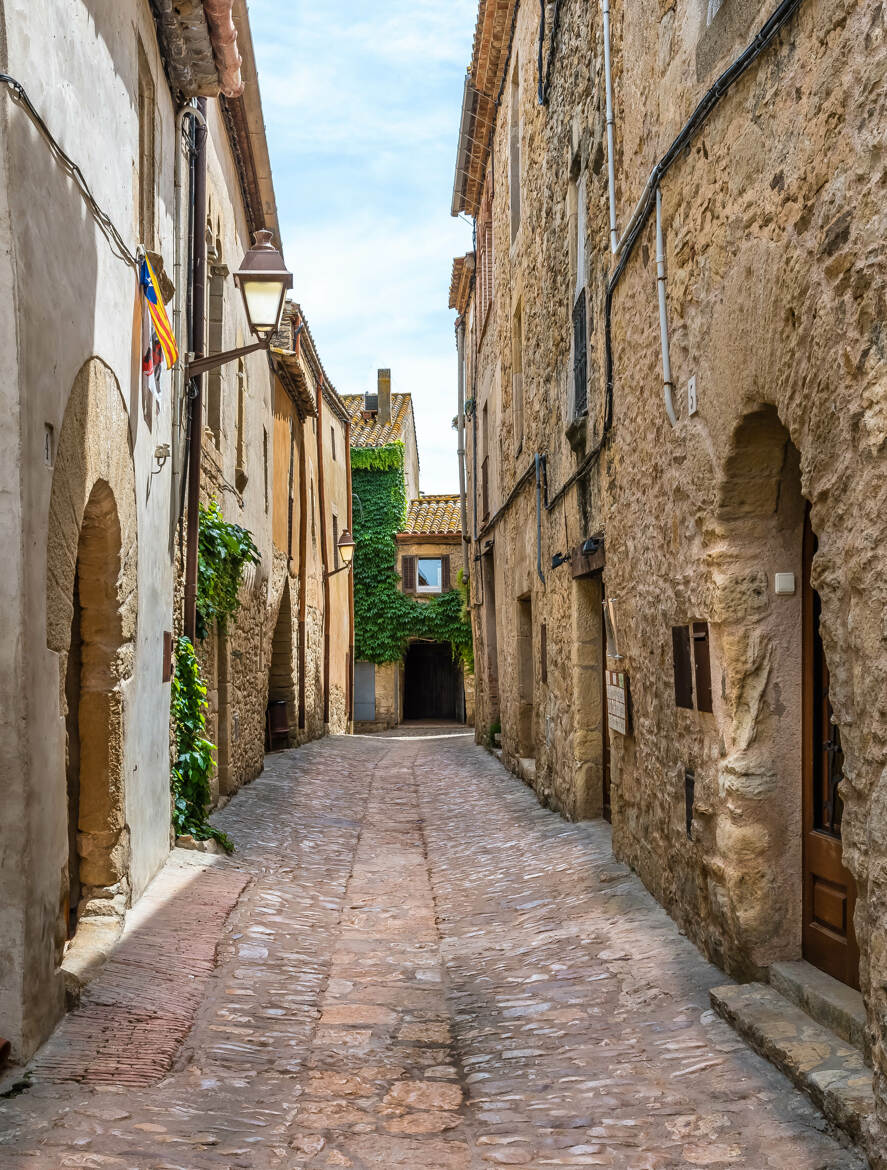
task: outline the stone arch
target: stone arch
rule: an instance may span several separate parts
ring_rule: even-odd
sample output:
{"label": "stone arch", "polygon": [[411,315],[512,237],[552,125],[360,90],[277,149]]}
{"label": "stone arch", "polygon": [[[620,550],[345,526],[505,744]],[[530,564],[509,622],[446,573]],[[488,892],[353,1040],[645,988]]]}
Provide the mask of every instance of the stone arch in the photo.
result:
{"label": "stone arch", "polygon": [[68,905],[73,894],[90,917],[121,917],[129,901],[129,834],[126,822],[124,747],[125,737],[125,684],[132,674],[137,612],[137,533],[135,480],[128,418],[114,374],[95,357],[82,366],[72,388],[59,437],[50,498],[47,557],[47,646],[59,656],[59,709],[67,725],[66,779],[69,825],[69,853],[62,883],[62,903],[69,907],[65,934],[78,916],[77,907]]}
{"label": "stone arch", "polygon": [[[273,704],[285,703],[287,727],[292,731],[297,724],[297,698],[295,680],[295,639],[293,625],[293,615],[289,576],[284,579],[271,645],[268,681],[268,707],[270,712]],[[269,734],[274,737],[273,719],[269,723]]]}
{"label": "stone arch", "polygon": [[758,403],[740,418],[731,436],[717,492],[714,523],[708,552],[714,590],[712,616],[714,686],[721,691],[723,752],[720,763],[715,868],[726,886],[725,924],[752,968],[762,968],[777,959],[800,957],[802,846],[801,590],[797,587],[793,596],[774,596],[773,583],[775,572],[792,572],[799,584],[802,571],[802,536],[806,503],[802,491],[800,454],[774,406]]}

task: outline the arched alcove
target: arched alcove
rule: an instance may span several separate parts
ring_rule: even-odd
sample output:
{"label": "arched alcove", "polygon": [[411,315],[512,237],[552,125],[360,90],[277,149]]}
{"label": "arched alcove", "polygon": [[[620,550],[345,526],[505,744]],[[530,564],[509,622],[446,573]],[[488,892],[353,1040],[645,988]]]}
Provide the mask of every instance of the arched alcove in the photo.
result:
{"label": "arched alcove", "polygon": [[92,918],[121,917],[129,901],[129,833],[127,828],[124,753],[125,727],[125,685],[132,673],[137,612],[137,531],[135,481],[128,416],[114,374],[95,357],[83,365],[72,387],[60,433],[53,473],[48,522],[46,608],[47,646],[59,659],[59,714],[65,724],[65,766],[58,782],[58,806],[67,823],[67,851],[61,859],[60,937],[68,937],[85,911]]}

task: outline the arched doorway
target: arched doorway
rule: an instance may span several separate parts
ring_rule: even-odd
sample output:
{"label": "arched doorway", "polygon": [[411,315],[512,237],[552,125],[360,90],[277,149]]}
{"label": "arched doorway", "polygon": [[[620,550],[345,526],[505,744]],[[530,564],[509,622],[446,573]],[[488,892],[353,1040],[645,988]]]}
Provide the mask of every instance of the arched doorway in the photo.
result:
{"label": "arched doorway", "polygon": [[289,579],[285,578],[271,645],[266,722],[266,745],[270,751],[290,746],[290,730],[296,724],[296,693],[294,667],[294,645],[292,611]]}
{"label": "arched doorway", "polygon": [[95,483],[85,507],[79,536],[72,594],[71,634],[65,674],[67,748],[68,886],[66,925],[68,938],[72,938],[84,909],[93,914],[120,916],[128,901],[129,838],[126,826],[122,760],[123,715],[117,659],[124,641],[117,587],[120,574],[121,544],[120,525],[113,493],[105,480]]}
{"label": "arched doorway", "polygon": [[136,496],[129,416],[112,370],[95,357],[82,366],[71,389],[59,435],[49,503],[46,572],[46,645],[58,657],[59,675],[60,755],[56,795],[45,838],[62,875],[55,961],[62,962],[61,941],[72,936],[81,922],[118,926],[130,902],[130,834],[126,816],[125,692],[133,670],[138,612],[137,569],[138,548]]}
{"label": "arched doorway", "polygon": [[815,541],[809,505],[802,492],[800,455],[775,408],[767,404],[747,414],[735,430],[719,493],[716,525],[711,535],[710,554],[716,590],[718,649],[724,676],[725,706],[731,717],[725,736],[726,754],[721,767],[722,802],[717,832],[732,914],[740,938],[756,966],[800,955],[841,981],[858,987],[858,954],[851,921],[856,886],[841,860],[839,780],[839,736],[831,721],[827,668],[819,629],[820,603],[813,586]]}

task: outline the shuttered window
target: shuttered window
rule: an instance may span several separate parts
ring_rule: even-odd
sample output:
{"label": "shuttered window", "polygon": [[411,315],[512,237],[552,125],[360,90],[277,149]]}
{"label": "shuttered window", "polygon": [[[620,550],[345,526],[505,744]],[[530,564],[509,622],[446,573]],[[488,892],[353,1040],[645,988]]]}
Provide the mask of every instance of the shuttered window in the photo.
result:
{"label": "shuttered window", "polygon": [[403,592],[411,593],[416,591],[416,556],[403,556],[401,564],[402,588]]}
{"label": "shuttered window", "polygon": [[696,690],[697,710],[704,712],[713,712],[710,655],[709,631],[707,622],[694,622],[692,628],[694,671]]}
{"label": "shuttered window", "polygon": [[693,709],[692,671],[691,662],[690,633],[688,626],[674,626],[672,630],[674,683],[675,702],[677,707]]}
{"label": "shuttered window", "polygon": [[540,629],[540,648],[541,670],[541,680],[543,684],[547,684],[547,625],[542,623]]}
{"label": "shuttered window", "polygon": [[441,558],[441,592],[448,592],[451,588],[450,563],[450,558],[448,555]]}
{"label": "shuttered window", "polygon": [[672,628],[675,703],[677,707],[711,713],[713,709],[709,631],[707,622],[695,622],[688,626],[676,626]]}
{"label": "shuttered window", "polygon": [[584,287],[576,300],[573,311],[574,371],[574,417],[578,417],[587,413],[587,326],[586,293]]}

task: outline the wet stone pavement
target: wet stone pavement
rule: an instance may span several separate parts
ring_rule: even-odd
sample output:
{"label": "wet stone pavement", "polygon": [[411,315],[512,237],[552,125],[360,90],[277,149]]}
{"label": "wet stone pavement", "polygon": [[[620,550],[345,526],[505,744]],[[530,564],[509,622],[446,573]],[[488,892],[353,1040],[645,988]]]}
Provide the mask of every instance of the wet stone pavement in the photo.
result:
{"label": "wet stone pavement", "polygon": [[[829,1129],[813,1107],[709,1010],[708,991],[725,977],[705,962],[629,871],[611,858],[608,827],[601,822],[572,825],[538,806],[533,794],[467,736],[435,727],[379,736],[334,738],[270,757],[265,772],[215,818],[238,842],[236,857],[210,863],[174,855],[154,911],[137,920],[142,944],[172,918],[188,924],[187,906],[198,881],[223,879],[224,890],[243,891],[218,933],[217,966],[209,971],[182,1044],[159,1064],[135,1059],[138,1038],[115,1024],[120,1005],[137,1010],[139,973],[112,961],[91,987],[92,1025],[72,1017],[65,1061],[36,1063],[27,1090],[0,1102],[0,1166],[44,1170],[78,1167],[172,1170],[347,1167],[422,1170],[589,1166],[628,1170],[735,1166],[744,1170],[862,1170],[863,1163]],[[154,994],[147,1044],[196,976],[186,963],[167,995]],[[103,1027],[98,1065],[86,1033]],[[117,1004],[104,1024],[96,1003]],[[92,1075],[77,1075],[80,1049]]]}

